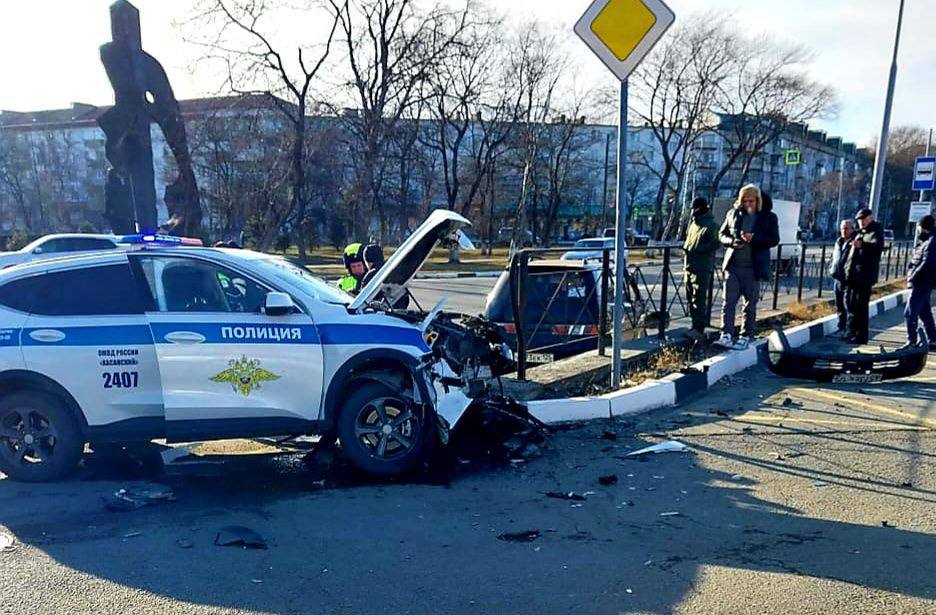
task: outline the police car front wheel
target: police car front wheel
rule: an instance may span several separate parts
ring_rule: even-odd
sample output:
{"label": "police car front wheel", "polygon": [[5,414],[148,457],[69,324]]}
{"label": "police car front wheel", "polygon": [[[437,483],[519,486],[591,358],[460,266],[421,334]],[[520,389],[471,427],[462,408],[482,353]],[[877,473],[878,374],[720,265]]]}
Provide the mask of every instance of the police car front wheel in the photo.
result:
{"label": "police car front wheel", "polygon": [[402,474],[411,470],[426,457],[431,444],[430,431],[425,410],[381,383],[365,382],[356,387],[343,405],[338,422],[338,434],[343,454],[355,467],[370,474],[386,476]]}
{"label": "police car front wheel", "polygon": [[66,476],[76,468],[80,460],[84,444],[78,423],[66,407],[52,396],[37,392],[15,392],[0,399],[0,471],[16,481],[37,482],[57,480]]}

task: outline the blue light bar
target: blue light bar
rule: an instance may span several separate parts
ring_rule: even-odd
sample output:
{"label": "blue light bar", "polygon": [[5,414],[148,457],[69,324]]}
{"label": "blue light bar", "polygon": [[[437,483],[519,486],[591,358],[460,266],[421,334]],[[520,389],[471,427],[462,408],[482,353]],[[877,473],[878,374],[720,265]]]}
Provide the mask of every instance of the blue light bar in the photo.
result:
{"label": "blue light bar", "polygon": [[172,246],[203,246],[202,240],[195,238],[189,238],[153,233],[139,233],[128,235],[120,236],[116,238],[117,243],[135,245]]}

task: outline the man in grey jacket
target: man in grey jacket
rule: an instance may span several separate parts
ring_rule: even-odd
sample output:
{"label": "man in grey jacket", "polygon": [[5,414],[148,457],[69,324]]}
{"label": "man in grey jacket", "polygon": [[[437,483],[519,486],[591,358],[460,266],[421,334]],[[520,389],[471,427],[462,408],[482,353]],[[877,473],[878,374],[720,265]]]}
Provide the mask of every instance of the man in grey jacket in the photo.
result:
{"label": "man in grey jacket", "polygon": [[[722,267],[724,274],[724,287],[722,311],[722,334],[715,344],[725,348],[744,350],[749,346],[754,330],[759,289],[755,266],[755,254],[752,245],[756,223],[762,204],[760,189],[753,185],[746,185],[740,191],[734,206],[727,213],[719,233],[719,240],[726,249]],[[743,298],[743,319],[737,343],[734,342],[735,316],[737,303]]]}

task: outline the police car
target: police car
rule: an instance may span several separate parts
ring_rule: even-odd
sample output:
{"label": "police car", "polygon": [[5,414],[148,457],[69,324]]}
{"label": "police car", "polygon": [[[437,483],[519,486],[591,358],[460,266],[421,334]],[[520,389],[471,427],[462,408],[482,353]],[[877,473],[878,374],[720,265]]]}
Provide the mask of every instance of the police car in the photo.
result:
{"label": "police car", "polygon": [[85,444],[126,443],[163,438],[170,442],[316,434],[340,441],[343,454],[360,470],[379,475],[400,474],[416,466],[472,403],[461,377],[433,347],[439,337],[429,331],[438,309],[427,316],[399,315],[388,307],[438,244],[465,239],[460,230],[470,222],[453,212],[437,210],[415,231],[357,297],[349,296],[284,259],[247,250],[177,246],[180,240],[152,235],[129,236],[120,241],[142,245],[140,249],[77,256],[15,266],[0,272],[0,471],[19,481],[44,481],[64,477],[79,463]]}

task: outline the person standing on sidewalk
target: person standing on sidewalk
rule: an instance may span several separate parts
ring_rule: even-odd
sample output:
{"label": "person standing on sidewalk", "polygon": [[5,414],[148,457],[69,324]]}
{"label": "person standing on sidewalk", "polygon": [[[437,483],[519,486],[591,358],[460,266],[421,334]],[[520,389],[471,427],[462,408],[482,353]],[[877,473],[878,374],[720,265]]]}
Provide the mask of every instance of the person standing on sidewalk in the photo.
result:
{"label": "person standing on sidewalk", "polygon": [[709,294],[715,263],[715,254],[720,247],[718,226],[712,213],[708,202],[705,198],[699,197],[693,200],[691,207],[691,218],[687,231],[686,239],[683,246],[685,262],[685,284],[692,325],[686,336],[696,341],[704,339],[704,332],[710,321],[708,310]]}
{"label": "person standing on sidewalk", "polygon": [[829,270],[829,275],[834,281],[835,304],[838,317],[838,334],[843,337],[847,335],[847,319],[848,315],[846,303],[846,264],[851,247],[851,240],[854,234],[854,226],[851,220],[845,219],[840,222],[840,235],[834,245]]}
{"label": "person standing on sidewalk", "polygon": [[869,306],[873,287],[878,282],[881,256],[883,251],[884,237],[883,226],[875,221],[871,209],[863,208],[854,216],[859,226],[855,233],[846,265],[846,280],[847,288],[846,299],[848,315],[848,335],[845,340],[849,343],[858,345],[867,344],[869,336]]}
{"label": "person standing on sidewalk", "polygon": [[917,224],[918,242],[908,266],[907,283],[911,291],[910,297],[905,310],[905,314],[909,345],[915,346],[918,342],[918,324],[922,321],[928,341],[929,351],[936,351],[936,323],[932,314],[931,295],[936,286],[936,242],[933,237],[936,220],[931,214],[921,218]]}
{"label": "person standing on sidewalk", "polygon": [[[751,242],[754,238],[755,223],[762,204],[760,189],[751,183],[741,188],[734,206],[727,213],[719,233],[719,240],[727,249],[723,260],[724,286],[721,324],[722,334],[715,344],[727,348],[742,350],[748,348],[756,320],[756,308],[759,290],[755,272],[755,260]],[[735,317],[737,303],[743,297],[743,322],[737,343],[734,342]]]}

